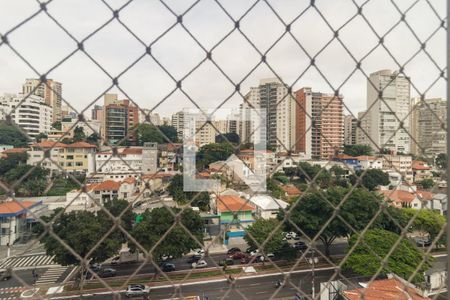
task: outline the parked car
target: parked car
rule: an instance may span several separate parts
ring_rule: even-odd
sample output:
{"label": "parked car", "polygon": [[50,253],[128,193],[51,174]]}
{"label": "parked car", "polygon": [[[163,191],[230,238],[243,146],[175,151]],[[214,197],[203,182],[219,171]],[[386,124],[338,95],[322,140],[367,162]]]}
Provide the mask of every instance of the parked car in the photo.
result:
{"label": "parked car", "polygon": [[249,254],[254,251],[258,249],[253,247],[248,247],[245,252]]}
{"label": "parked car", "polygon": [[242,252],[239,248],[235,247],[231,248],[227,251],[227,254],[233,254],[237,252]]}
{"label": "parked car", "polygon": [[259,249],[257,249],[255,250],[251,252],[250,251],[250,256],[255,256],[259,254]]}
{"label": "parked car", "polygon": [[299,241],[300,242],[295,242],[295,243],[291,245],[291,247],[296,249],[297,250],[302,250],[302,251],[307,249],[308,247],[306,243]]}
{"label": "parked car", "polygon": [[286,232],[285,238],[289,240],[290,239],[294,239],[299,238],[297,233],[293,232],[288,232],[287,234]]}
{"label": "parked car", "polygon": [[116,272],[117,273],[115,269],[111,268],[105,268],[99,271],[99,276],[103,278],[108,277],[112,277],[116,276]]}
{"label": "parked car", "polygon": [[236,252],[228,257],[230,257],[230,258],[234,259],[238,260],[236,259],[241,259],[249,255],[245,254],[247,253],[240,252]]}
{"label": "parked car", "polygon": [[207,266],[207,262],[204,260],[200,260],[197,262],[195,262],[191,264],[191,267],[194,268],[206,268]]}
{"label": "parked car", "polygon": [[170,272],[175,271],[175,265],[171,263],[165,263],[161,266],[163,267],[161,268],[163,272]]}
{"label": "parked car", "polygon": [[205,250],[203,249],[195,249],[194,251],[194,255],[199,255],[204,256],[205,254]]}
{"label": "parked car", "polygon": [[135,284],[133,285],[129,285],[125,293],[127,297],[141,296],[148,295],[150,291],[150,287],[140,284]]}
{"label": "parked car", "polygon": [[4,270],[0,271],[0,280],[3,281],[9,280],[11,277],[11,270],[9,269]]}
{"label": "parked car", "polygon": [[188,263],[192,263],[197,262],[202,259],[203,256],[195,254],[196,255],[189,256],[187,261]]}
{"label": "parked car", "polygon": [[220,261],[219,260],[219,265],[221,266],[228,265],[226,266],[230,265],[233,265],[234,263],[234,262],[233,258],[229,257],[224,259]]}
{"label": "parked car", "polygon": [[161,260],[163,261],[167,261],[174,258],[173,257],[173,256],[169,254],[164,254],[161,256]]}
{"label": "parked car", "polygon": [[432,243],[432,242],[429,238],[425,238],[419,237],[420,238],[415,238],[416,244],[417,246],[422,247],[427,247],[431,245]]}
{"label": "parked car", "polygon": [[95,272],[99,272],[102,268],[102,265],[98,263],[94,263],[90,265],[90,269]]}

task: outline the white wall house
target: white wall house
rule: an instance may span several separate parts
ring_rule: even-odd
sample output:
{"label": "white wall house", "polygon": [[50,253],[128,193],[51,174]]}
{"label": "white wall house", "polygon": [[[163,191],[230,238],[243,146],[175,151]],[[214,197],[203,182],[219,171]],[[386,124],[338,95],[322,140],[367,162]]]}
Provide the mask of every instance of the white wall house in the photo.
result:
{"label": "white wall house", "polygon": [[11,114],[11,119],[25,131],[27,135],[33,138],[40,133],[49,133],[50,131],[53,117],[52,114],[52,107],[46,104],[43,98],[35,95],[30,95],[26,97],[22,94],[14,95],[16,94],[5,94],[0,97],[0,109],[6,114]]}
{"label": "white wall house", "polygon": [[256,215],[263,219],[267,219],[276,218],[279,211],[279,209],[285,209],[288,205],[288,203],[282,200],[274,198],[268,195],[264,195],[260,194],[261,195],[256,195],[250,198],[249,202],[251,202],[256,208]]}

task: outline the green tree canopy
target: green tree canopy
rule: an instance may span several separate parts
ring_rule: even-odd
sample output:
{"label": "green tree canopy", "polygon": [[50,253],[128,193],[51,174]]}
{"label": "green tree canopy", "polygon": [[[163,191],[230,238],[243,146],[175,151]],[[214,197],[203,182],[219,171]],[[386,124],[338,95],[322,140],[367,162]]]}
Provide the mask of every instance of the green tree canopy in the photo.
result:
{"label": "green tree canopy", "polygon": [[217,143],[230,142],[228,143],[239,144],[240,142],[240,138],[238,134],[234,133],[222,133],[224,134],[218,135],[215,138],[215,142]]}
{"label": "green tree canopy", "polygon": [[3,177],[6,182],[11,185],[21,178],[29,172],[30,172],[22,181],[16,188],[16,196],[41,196],[44,192],[48,183],[46,178],[50,171],[39,166],[34,167],[29,165],[23,164],[18,164],[15,168],[11,169],[5,173]]}
{"label": "green tree canopy", "polygon": [[[406,208],[401,210],[404,215],[403,222],[402,226],[406,226],[408,221],[416,214],[417,215],[408,231],[421,231],[429,234],[430,238],[432,241],[437,237],[439,233],[446,223],[446,219],[439,212],[427,209],[422,209],[418,211],[416,209]],[[442,244],[442,240],[437,243]]]}
{"label": "green tree canopy", "polygon": [[74,130],[73,142],[85,141],[86,137],[83,127],[77,126]]}
{"label": "green tree canopy", "polygon": [[[73,211],[68,213],[64,213],[55,220],[52,225],[53,231],[60,238],[77,254],[84,258],[92,249],[93,251],[89,258],[94,262],[101,262],[114,255],[121,249],[121,241],[113,235],[109,235],[98,247],[94,247],[100,241],[110,228],[103,223],[101,219],[96,217],[94,213],[87,211]],[[79,260],[72,253],[50,234],[46,234],[41,240],[43,242],[47,255],[55,255],[54,261],[62,265],[79,265]]]}
{"label": "green tree canopy", "polygon": [[57,121],[53,123],[52,124],[51,126],[56,129],[59,130],[63,129],[62,128],[62,126],[61,121]]}
{"label": "green tree canopy", "polygon": [[343,153],[352,156],[371,155],[373,154],[373,151],[371,147],[367,145],[363,145],[357,144],[355,145],[344,145],[344,149]]}
{"label": "green tree canopy", "polygon": [[[159,144],[163,144],[171,142],[176,142],[178,141],[177,137],[177,133],[176,129],[172,126],[165,125],[157,126],[151,124],[145,123],[139,125],[137,130],[138,136],[138,141],[139,145],[143,145],[146,142],[155,142]],[[169,139],[167,141],[166,137]]]}
{"label": "green tree canopy", "polygon": [[38,142],[38,143],[48,138],[48,135],[44,133],[40,133],[36,136],[35,137],[36,142]]}
{"label": "green tree canopy", "polygon": [[184,205],[190,202],[192,206],[198,206],[201,210],[206,211],[210,208],[209,202],[210,198],[209,193],[205,192],[185,192],[183,189],[183,175],[176,174],[172,179],[167,189],[169,193],[177,203]]}
{"label": "green tree canopy", "polygon": [[446,153],[441,153],[436,156],[435,161],[436,166],[440,169],[443,170],[447,168],[448,158]]}
{"label": "green tree canopy", "polygon": [[[371,191],[375,190],[379,185],[383,186],[390,185],[389,174],[379,169],[370,169],[366,171],[361,180],[362,185],[366,188]],[[356,176],[352,174],[348,177],[352,185],[356,184],[357,180],[357,177],[360,177],[363,172],[364,171],[359,171],[355,172]]]}
{"label": "green tree canopy", "polygon": [[5,173],[12,169],[16,168],[19,164],[26,164],[27,159],[28,157],[27,153],[10,153],[6,158],[0,159],[0,177],[4,177]]}
{"label": "green tree canopy", "polygon": [[[199,214],[190,209],[186,209],[181,213],[179,221],[198,241],[194,240],[179,224],[172,227],[175,222],[175,218],[171,213],[167,207],[155,208],[151,210],[146,210],[142,215],[142,221],[137,224],[133,229],[131,233],[134,238],[147,250],[152,249],[158,242],[158,244],[152,253],[154,257],[159,258],[164,254],[171,255],[174,257],[180,257],[184,254],[189,252],[191,249],[200,248],[198,242],[202,243],[203,239],[204,224]],[[182,210],[177,208],[171,208],[176,215]],[[134,244],[129,246],[136,247]]]}
{"label": "green tree canopy", "polygon": [[[281,228],[276,229],[280,222],[275,219],[257,219],[253,224],[246,229],[247,234],[243,237],[250,247],[257,249],[268,239],[266,244],[262,249],[264,253],[273,253],[278,251],[282,248],[285,241],[283,241],[283,237]],[[268,238],[269,236],[273,231],[273,234],[269,240]]]}
{"label": "green tree canopy", "polygon": [[[157,127],[161,130],[161,131],[170,141],[170,142],[174,143],[178,142],[178,134],[176,128],[172,126],[168,125],[161,125]],[[167,141],[163,142],[165,143],[169,142]]]}
{"label": "green tree canopy", "polygon": [[199,170],[203,170],[205,168],[209,166],[209,164],[218,161],[223,161],[228,159],[230,155],[234,153],[234,147],[228,143],[211,143],[213,144],[208,144],[201,147],[200,148],[197,154],[197,166]]}
{"label": "green tree canopy", "polygon": [[[329,257],[329,249],[333,242],[338,237],[350,236],[353,232],[339,217],[332,218],[335,209],[330,205],[337,206],[350,191],[350,189],[338,187],[334,187],[324,191],[314,191],[303,196],[298,199],[291,213],[290,220],[295,224],[307,235],[312,239],[318,234],[331,217],[332,220],[321,233],[319,237],[325,248],[325,254]],[[381,198],[377,195],[360,188],[356,188],[348,195],[346,200],[340,209],[339,215],[357,231],[365,228],[370,220],[375,216],[381,204]],[[278,218],[281,220],[284,218],[284,211],[280,211]],[[288,230],[293,228],[289,221],[285,225]],[[291,209],[288,206],[287,210]]]}
{"label": "green tree canopy", "polygon": [[22,133],[19,129],[12,125],[7,124],[5,121],[0,121],[0,144],[7,145],[11,145],[15,147],[26,147],[28,143],[29,140],[27,136]]}
{"label": "green tree canopy", "polygon": [[434,180],[430,178],[426,179],[424,179],[420,181],[416,182],[416,184],[420,185],[423,189],[428,190],[432,188],[433,188],[434,184]]}
{"label": "green tree canopy", "polygon": [[[115,217],[120,217],[120,224],[127,232],[131,232],[134,220],[135,220],[135,215],[132,210],[132,208],[126,200],[114,198],[113,199],[105,202],[103,207],[108,211]],[[111,228],[114,224],[114,223],[110,216],[104,211],[100,210],[97,216],[101,223],[103,223],[107,228]],[[127,237],[121,230],[117,229],[111,235],[123,243],[127,242]]]}
{"label": "green tree canopy", "polygon": [[[363,238],[363,242],[360,242],[349,256],[344,267],[364,276],[370,276],[375,274],[381,266],[381,260],[384,259],[400,237],[398,234],[380,229],[373,229],[366,232]],[[417,275],[413,278],[413,282],[418,283],[424,281],[424,272],[431,267],[431,258],[419,268],[419,266],[422,261],[424,254],[407,239],[403,239],[388,258],[387,265],[381,270],[381,274],[395,273],[397,275],[407,279],[418,269]],[[349,241],[349,249],[351,249],[357,240],[357,236],[353,235]]]}

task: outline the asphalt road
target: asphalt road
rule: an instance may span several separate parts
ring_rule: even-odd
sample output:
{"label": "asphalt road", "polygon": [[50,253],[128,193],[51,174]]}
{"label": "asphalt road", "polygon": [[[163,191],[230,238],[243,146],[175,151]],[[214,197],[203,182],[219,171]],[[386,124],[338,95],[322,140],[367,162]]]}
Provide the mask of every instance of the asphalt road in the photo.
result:
{"label": "asphalt road", "polygon": [[[165,299],[180,298],[188,296],[207,296],[209,300],[218,299],[251,299],[257,300],[268,299],[276,292],[275,298],[293,297],[298,290],[302,290],[306,294],[311,295],[312,291],[312,277],[310,272],[299,274],[291,274],[291,280],[284,287],[276,289],[275,282],[283,277],[279,275],[272,275],[263,277],[239,279],[234,286],[225,281],[193,284],[183,286],[178,290],[173,287],[152,288],[150,294],[150,299]],[[319,292],[320,282],[328,281],[334,272],[333,270],[315,271],[315,280],[316,294]],[[113,298],[111,294],[102,294],[98,295],[84,296],[83,299],[93,299],[100,300]],[[125,292],[120,292],[120,298],[115,299],[125,299]]]}
{"label": "asphalt road", "polygon": [[[127,263],[119,265],[113,266],[107,265],[109,264],[104,264],[104,267],[110,267],[114,268],[117,272],[117,276],[127,276],[132,274],[143,264],[138,262],[136,263]],[[204,258],[207,263],[208,263],[208,267],[213,267],[219,264],[219,261],[227,257],[227,254],[212,254]],[[168,262],[175,264],[177,271],[182,270],[186,270],[191,268],[191,264],[187,263],[187,258],[172,259]],[[347,243],[343,242],[334,244],[330,249],[332,255],[344,254],[347,248]],[[145,274],[154,273],[156,269],[152,264],[148,263],[143,266],[136,274]],[[322,243],[317,244],[317,249],[323,253],[324,253]],[[239,259],[235,263],[239,264]],[[321,257],[318,253],[316,256]],[[276,261],[276,258],[273,260]]]}

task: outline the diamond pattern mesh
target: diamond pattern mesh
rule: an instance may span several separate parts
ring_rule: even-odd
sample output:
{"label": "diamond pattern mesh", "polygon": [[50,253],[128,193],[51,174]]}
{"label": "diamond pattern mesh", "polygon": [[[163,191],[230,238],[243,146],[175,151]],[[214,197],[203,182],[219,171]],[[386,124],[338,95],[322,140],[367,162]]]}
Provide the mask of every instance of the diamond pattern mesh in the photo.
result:
{"label": "diamond pattern mesh", "polygon": [[[66,253],[75,257],[80,270],[89,270],[94,279],[80,281],[77,272],[72,273],[63,281],[68,295],[92,295],[94,287],[119,299],[125,297],[123,292],[130,283],[144,283],[153,286],[165,285],[170,294],[167,298],[182,298],[194,294],[212,299],[290,299],[297,293],[307,299],[320,298],[319,282],[330,288],[337,279],[350,288],[354,285],[356,275],[345,271],[348,261],[357,248],[364,247],[377,259],[376,271],[364,280],[369,286],[385,274],[391,260],[402,247],[423,209],[415,209],[406,221],[393,216],[387,202],[380,201],[370,217],[361,224],[350,214],[344,213],[349,205],[355,205],[351,195],[361,190],[373,193],[364,180],[370,169],[356,172],[348,161],[343,161],[343,167],[355,180],[336,201],[319,181],[333,164],[331,158],[313,175],[300,163],[296,171],[309,182],[287,209],[280,206],[279,221],[262,242],[244,223],[238,221],[238,215],[256,194],[251,192],[230,223],[222,225],[207,247],[182,216],[203,195],[199,191],[177,210],[158,197],[158,205],[166,209],[170,220],[157,241],[146,242],[132,233],[124,220],[127,213],[149,193],[155,193],[164,183],[155,186],[154,182],[163,175],[161,170],[149,176],[144,176],[119,153],[139,133],[137,126],[115,143],[105,137],[87,121],[89,112],[107,93],[118,92],[135,105],[144,119],[141,123],[153,125],[152,114],[175,108],[192,107],[203,109],[214,107],[214,113],[224,107],[237,107],[241,102],[252,106],[245,93],[261,75],[275,77],[287,87],[287,92],[275,106],[290,100],[310,120],[314,119],[312,114],[297,98],[289,96],[302,84],[318,84],[335,96],[320,109],[324,111],[336,100],[341,102],[346,113],[356,119],[357,129],[373,144],[378,144],[361,123],[380,102],[400,126],[394,128],[386,140],[393,139],[398,132],[405,132],[418,149],[419,156],[432,164],[434,160],[418,141],[407,124],[417,108],[412,106],[408,113],[400,116],[382,89],[369,80],[374,67],[381,68],[387,64],[398,71],[391,80],[404,76],[421,103],[431,112],[444,131],[448,127],[425,100],[447,84],[447,76],[443,41],[447,30],[446,15],[442,10],[445,4],[432,1],[343,1],[338,4],[321,1],[247,1],[243,2],[214,0],[180,1],[99,1],[67,4],[74,14],[65,12],[61,1],[30,1],[15,15],[13,10],[0,29],[0,59],[9,58],[13,67],[26,66],[26,76],[36,77],[51,90],[58,93],[46,80],[62,74],[82,72],[79,67],[87,69],[82,76],[64,75],[76,83],[78,89],[89,86],[90,96],[81,104],[61,94],[63,104],[76,114],[77,120],[56,141],[63,142],[76,127],[82,126],[99,135],[101,147],[110,147],[112,153],[97,170],[116,160],[132,171],[142,187],[120,211],[111,211],[97,198],[86,192],[98,173],[93,173],[82,179],[65,171],[52,154],[57,145],[49,147],[40,161],[12,183],[2,179],[0,185],[6,197],[13,199],[38,166],[49,164],[54,171],[66,174],[68,180],[79,188],[73,198],[50,218],[43,217],[31,209],[27,212],[43,229],[21,254],[26,254],[39,243],[49,239],[61,245]],[[223,258],[208,252],[216,245],[223,243],[223,238],[233,228],[242,229],[266,260],[261,264],[254,255],[244,264],[257,266],[257,278],[282,278],[283,286],[255,293],[246,282],[248,275],[243,268],[225,267],[218,264]],[[61,218],[81,196],[87,196],[98,217],[102,216],[104,224],[95,243],[83,253],[57,230]],[[193,242],[193,248],[205,248],[210,275],[202,278],[197,268],[186,269],[179,273],[163,272],[158,246],[170,242],[172,232],[180,232]],[[144,255],[144,259],[120,280],[105,278],[96,273],[89,261],[96,251],[106,251],[105,244],[111,238],[126,241]],[[288,227],[305,238],[307,249],[288,262],[270,256],[266,246]],[[325,210],[330,210],[329,218],[312,230],[301,226],[293,220],[310,194],[315,194]],[[400,236],[388,251],[381,256],[364,237],[383,216]],[[430,262],[429,255],[447,234],[445,222],[435,233],[430,245],[423,249],[423,258],[409,274],[395,274],[404,278],[401,287],[404,293],[410,293],[409,286]],[[339,225],[346,234],[338,238],[346,240],[352,234],[354,241],[345,251],[331,256],[321,245],[329,231]],[[377,91],[378,97],[360,116],[354,111],[363,107],[358,102],[344,100],[340,95],[358,98],[353,90],[358,80]],[[293,156],[295,145],[318,125],[312,122],[290,147],[280,137],[275,138],[286,155],[272,170],[277,170]],[[220,292],[208,297],[208,289],[193,292],[188,286],[209,277],[221,283]],[[5,122],[28,136],[27,132],[15,122],[13,116],[27,99],[37,92],[37,85],[5,117]],[[214,122],[205,122],[196,132],[210,125],[237,154],[246,142],[232,143]],[[12,266],[12,277],[24,287],[32,288],[33,284],[16,268]],[[173,148],[178,145],[157,125],[156,132]],[[382,160],[390,161],[391,156],[384,151],[384,144],[376,148]],[[42,50],[42,40],[33,50],[34,33],[40,33],[46,45]],[[329,136],[320,132],[321,145],[334,146]],[[217,203],[232,211],[216,192],[211,192]],[[423,193],[412,191],[413,196],[424,203],[428,201]],[[48,40],[44,30],[37,32],[35,27],[40,24],[54,36]],[[151,101],[140,102],[141,90],[149,93]],[[357,297],[364,299],[369,289],[358,289]],[[435,183],[429,191],[437,193],[440,187]],[[47,186],[52,186],[58,178],[53,176]],[[31,41],[23,47],[24,34]],[[35,296],[44,300],[47,296],[41,292]],[[403,174],[399,167],[392,166],[393,171]],[[230,273],[236,279],[228,283]],[[27,209],[23,202],[17,201],[23,209]],[[326,239],[332,244],[336,236]],[[317,30],[317,35],[305,34]],[[203,101],[205,93],[210,100]],[[436,299],[438,294],[429,297]]]}

